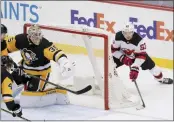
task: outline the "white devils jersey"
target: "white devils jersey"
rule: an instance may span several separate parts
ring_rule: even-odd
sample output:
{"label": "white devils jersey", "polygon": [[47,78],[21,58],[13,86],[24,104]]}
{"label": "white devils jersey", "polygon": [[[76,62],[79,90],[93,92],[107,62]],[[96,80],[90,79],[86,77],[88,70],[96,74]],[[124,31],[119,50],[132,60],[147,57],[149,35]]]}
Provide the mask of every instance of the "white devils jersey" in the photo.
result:
{"label": "white devils jersey", "polygon": [[120,31],[116,33],[115,38],[113,41],[113,44],[111,46],[112,53],[115,58],[120,59],[121,55],[123,55],[124,54],[133,59],[140,59],[139,62],[141,59],[141,63],[137,63],[140,65],[145,61],[146,55],[146,44],[144,40],[143,40],[135,31],[131,40],[126,40],[123,35],[121,31]]}

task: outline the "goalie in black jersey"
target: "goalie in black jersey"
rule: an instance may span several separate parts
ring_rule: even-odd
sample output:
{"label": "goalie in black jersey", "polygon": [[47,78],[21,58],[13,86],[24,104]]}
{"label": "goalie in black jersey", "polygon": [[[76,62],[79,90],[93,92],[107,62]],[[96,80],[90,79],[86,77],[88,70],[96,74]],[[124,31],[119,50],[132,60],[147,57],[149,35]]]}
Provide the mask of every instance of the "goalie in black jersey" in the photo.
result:
{"label": "goalie in black jersey", "polygon": [[50,75],[51,69],[51,60],[55,61],[60,67],[62,77],[67,77],[73,74],[73,67],[65,53],[61,50],[56,47],[55,44],[43,37],[42,32],[39,26],[37,25],[31,25],[28,30],[28,34],[19,34],[14,37],[9,38],[8,40],[8,44],[7,46],[10,53],[12,52],[19,51],[19,49],[22,57],[20,64],[23,70],[19,69],[18,72],[14,72],[12,73],[14,78],[18,84],[23,83],[27,84],[26,85],[26,89],[24,90],[31,91],[44,91],[46,86],[46,82],[35,78],[28,78],[23,75],[23,72],[27,73],[27,74],[39,77],[45,80],[48,80]]}
{"label": "goalie in black jersey", "polygon": [[132,23],[127,23],[124,27],[122,31],[117,32],[115,36],[115,40],[113,40],[113,44],[111,46],[111,50],[113,55],[113,59],[117,66],[116,66],[117,68],[123,65],[124,65],[130,66],[130,79],[134,79],[133,80],[137,79],[139,72],[140,66],[142,69],[143,70],[149,70],[152,75],[153,75],[155,79],[161,83],[166,84],[172,84],[173,82],[173,80],[169,78],[165,78],[164,79],[163,74],[161,71],[155,64],[155,63],[149,56],[146,52],[146,43],[143,38],[139,36],[135,31],[134,33],[134,27]]}
{"label": "goalie in black jersey", "polygon": [[28,29],[27,34],[22,33],[18,34],[13,37],[9,37],[7,43],[7,48],[9,53],[20,51],[21,56],[22,60],[19,63],[19,67],[15,69],[12,73],[13,78],[15,81],[17,85],[24,84],[24,91],[21,92],[20,101],[20,105],[23,107],[38,107],[55,104],[69,104],[69,102],[68,95],[66,90],[61,90],[57,88],[53,88],[53,86],[50,87],[52,88],[47,88],[49,87],[46,81],[49,81],[49,79],[51,71],[51,60],[57,63],[60,71],[56,71],[58,75],[60,72],[60,76],[64,78],[67,78],[73,75],[74,70],[73,69],[74,66],[72,64],[69,60],[67,56],[62,50],[57,48],[53,42],[51,42],[44,37],[43,36],[41,28],[37,25],[33,24]]}
{"label": "goalie in black jersey", "polygon": [[10,73],[11,68],[13,68],[15,64],[14,63],[13,61],[8,55],[6,40],[5,39],[7,31],[7,27],[5,25],[1,24],[1,93],[3,100],[5,103],[7,107],[10,111],[13,111],[13,115],[14,117],[17,116],[21,116],[22,114],[22,110],[19,104],[15,103],[14,99],[12,95],[13,91],[12,90],[12,84],[14,79],[13,78],[11,74]]}

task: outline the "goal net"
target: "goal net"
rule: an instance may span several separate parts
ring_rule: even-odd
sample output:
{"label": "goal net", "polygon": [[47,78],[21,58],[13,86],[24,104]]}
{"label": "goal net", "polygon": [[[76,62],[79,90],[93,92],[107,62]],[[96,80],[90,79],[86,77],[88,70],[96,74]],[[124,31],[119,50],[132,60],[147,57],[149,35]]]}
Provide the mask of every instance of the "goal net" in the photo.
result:
{"label": "goal net", "polygon": [[[128,91],[119,77],[116,70],[116,65],[113,61],[110,46],[111,48],[112,35],[108,32],[100,29],[89,27],[83,25],[76,26],[78,25],[53,25],[55,26],[38,25],[42,28],[43,36],[50,41],[54,42],[58,48],[63,50],[67,55],[70,60],[75,64],[74,68],[75,72],[74,76],[67,79],[62,79],[59,74],[59,68],[57,64],[53,62],[51,63],[52,67],[51,82],[62,84],[71,89],[76,90],[83,88],[88,85],[92,85],[92,89],[88,92],[84,94],[80,95],[76,95],[69,93],[69,96],[71,104],[74,104],[99,108],[103,107],[106,111],[111,108],[130,107],[139,104],[139,99]],[[27,33],[27,29],[29,28],[30,24],[24,24],[24,33]]]}

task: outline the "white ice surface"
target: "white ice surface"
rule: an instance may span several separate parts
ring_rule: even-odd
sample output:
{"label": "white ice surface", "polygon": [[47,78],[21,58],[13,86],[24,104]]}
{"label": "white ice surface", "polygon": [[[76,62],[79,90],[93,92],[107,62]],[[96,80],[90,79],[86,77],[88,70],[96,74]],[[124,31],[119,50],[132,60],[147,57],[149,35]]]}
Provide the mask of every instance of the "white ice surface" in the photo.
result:
{"label": "white ice surface", "polygon": [[[140,71],[140,73],[137,82],[141,92],[146,105],[146,108],[141,110],[136,110],[135,107],[130,108],[112,109],[108,111],[98,108],[80,106],[78,105],[74,105],[75,101],[77,103],[85,101],[86,102],[90,104],[95,100],[89,97],[86,100],[84,96],[78,96],[78,99],[74,100],[72,100],[72,104],[70,105],[57,105],[49,106],[42,108],[37,108],[23,109],[23,117],[24,117],[30,120],[173,120],[173,85],[163,85],[154,80],[149,71]],[[119,74],[122,79],[131,92],[137,94],[137,91],[134,84],[129,79],[129,68],[124,66],[120,68],[119,67],[118,72]],[[1,112],[1,120],[20,120],[22,119],[12,117],[11,115],[2,111]],[[173,78],[173,70],[163,69],[162,70],[164,74],[164,77],[168,77]],[[85,62],[86,59],[81,57],[82,58],[70,57],[77,62],[76,63],[77,65],[81,61]],[[89,73],[91,71],[87,71],[88,67],[87,65],[82,65],[83,69],[79,71],[85,70]],[[3,104],[2,102],[1,107],[6,109],[4,102]],[[15,57],[15,61],[19,61],[19,57],[17,60],[16,55],[15,53],[14,55]],[[69,98],[73,97],[72,93]],[[100,106],[99,102],[96,106]]]}

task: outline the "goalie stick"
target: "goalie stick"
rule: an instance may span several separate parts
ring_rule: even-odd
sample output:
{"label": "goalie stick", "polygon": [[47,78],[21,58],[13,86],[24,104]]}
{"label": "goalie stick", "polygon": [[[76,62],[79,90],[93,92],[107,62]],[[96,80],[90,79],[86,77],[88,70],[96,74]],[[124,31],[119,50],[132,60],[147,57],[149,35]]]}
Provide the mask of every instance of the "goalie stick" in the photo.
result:
{"label": "goalie stick", "polygon": [[66,90],[72,93],[77,95],[85,93],[91,90],[93,88],[91,87],[93,86],[89,85],[82,89],[77,91],[71,90],[62,86],[61,86],[57,84],[55,84],[49,81],[36,76],[31,75],[27,74],[24,74],[30,77],[32,77],[43,81],[47,83],[57,87],[57,88],[62,90]]}
{"label": "goalie stick", "polygon": [[[13,113],[9,111],[2,108],[1,109],[1,110],[12,115],[13,115]],[[22,117],[16,116],[26,121],[31,121],[27,119],[21,116]]]}
{"label": "goalie stick", "polygon": [[[43,81],[47,83],[57,87],[58,89],[65,90],[77,95],[85,93],[91,90],[93,88],[91,87],[93,86],[89,85],[82,89],[77,91],[72,90],[64,87],[57,84],[55,84],[49,81],[36,76],[30,75],[26,73],[22,74],[28,77],[32,77]],[[23,70],[23,67],[21,66],[17,66],[19,67],[12,69],[14,70],[20,68],[18,69]]]}

